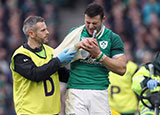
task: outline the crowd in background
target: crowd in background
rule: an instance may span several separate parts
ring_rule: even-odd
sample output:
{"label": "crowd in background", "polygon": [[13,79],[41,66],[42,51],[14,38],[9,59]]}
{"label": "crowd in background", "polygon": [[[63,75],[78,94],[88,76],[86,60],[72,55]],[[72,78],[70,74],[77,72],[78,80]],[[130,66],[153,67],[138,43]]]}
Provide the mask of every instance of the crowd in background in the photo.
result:
{"label": "crowd in background", "polygon": [[[49,42],[48,44],[54,48],[56,48],[61,38],[59,38],[56,30],[58,27],[59,21],[58,13],[58,9],[64,7],[71,7],[75,8],[74,5],[77,0],[0,0],[0,115],[13,115],[14,111],[13,103],[12,98],[12,80],[11,73],[9,68],[10,60],[12,54],[14,50],[27,40],[26,39],[22,31],[22,23],[27,16],[32,15],[38,15],[44,17],[48,26],[48,29],[50,33],[49,38]],[[153,57],[156,53],[156,52],[160,50],[160,22],[159,24],[160,18],[160,0],[96,0],[94,1],[104,6],[105,11],[107,19],[105,27],[106,26],[119,35],[122,39],[124,43],[124,46],[126,50],[126,55],[130,55],[130,59],[131,59],[139,65],[145,63],[149,59]],[[87,4],[94,0],[87,0],[86,3]]]}
{"label": "crowd in background", "polygon": [[160,44],[159,46],[160,40],[160,26],[159,22],[160,20],[160,1],[156,0],[99,0],[96,1],[103,5],[106,11],[107,20],[106,22],[106,26],[119,35],[120,35],[125,45],[129,46],[129,52],[126,52],[127,54],[130,53],[133,58],[134,61],[139,64],[143,63],[143,61],[147,60],[148,56],[153,56],[156,52],[160,50]]}

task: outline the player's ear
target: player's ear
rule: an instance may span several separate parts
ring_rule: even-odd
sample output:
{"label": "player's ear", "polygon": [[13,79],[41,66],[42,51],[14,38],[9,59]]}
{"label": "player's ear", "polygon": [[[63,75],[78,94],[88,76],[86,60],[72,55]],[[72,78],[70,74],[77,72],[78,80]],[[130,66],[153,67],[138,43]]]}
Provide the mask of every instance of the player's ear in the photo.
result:
{"label": "player's ear", "polygon": [[106,19],[106,17],[105,15],[102,19],[103,24],[104,23]]}
{"label": "player's ear", "polygon": [[35,32],[33,30],[29,30],[28,33],[28,34],[30,38],[34,38],[35,36]]}

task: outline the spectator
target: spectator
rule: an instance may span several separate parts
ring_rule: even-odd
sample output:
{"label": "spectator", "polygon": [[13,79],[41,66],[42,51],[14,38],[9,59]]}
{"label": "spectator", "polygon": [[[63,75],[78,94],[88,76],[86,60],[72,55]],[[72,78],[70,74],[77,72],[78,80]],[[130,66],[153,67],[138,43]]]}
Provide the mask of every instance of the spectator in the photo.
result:
{"label": "spectator", "polygon": [[144,5],[142,8],[142,14],[143,18],[142,19],[144,23],[144,24],[148,26],[151,22],[151,17],[152,13],[155,13],[158,17],[158,21],[160,18],[160,5],[158,1],[156,0],[148,0]]}

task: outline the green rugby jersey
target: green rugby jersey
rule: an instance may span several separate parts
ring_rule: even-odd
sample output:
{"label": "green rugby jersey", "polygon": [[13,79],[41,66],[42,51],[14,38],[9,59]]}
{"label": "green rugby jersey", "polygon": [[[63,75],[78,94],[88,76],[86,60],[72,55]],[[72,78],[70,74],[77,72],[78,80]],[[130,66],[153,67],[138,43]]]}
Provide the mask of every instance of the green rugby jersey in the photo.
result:
{"label": "green rugby jersey", "polygon": [[[108,88],[109,84],[110,84],[108,76],[109,70],[102,65],[97,59],[93,59],[92,57],[89,57],[85,59],[80,59],[71,63],[70,74],[70,75],[67,87],[69,88],[82,89],[91,89],[102,90]],[[110,57],[112,57],[118,54],[124,54],[124,48],[123,43],[121,39],[118,35],[114,33],[110,30],[106,28],[105,27],[104,31],[100,32],[96,38],[101,51],[106,55]],[[92,35],[89,35],[85,27],[84,27],[83,31],[82,31],[80,40],[90,37],[92,37]]]}

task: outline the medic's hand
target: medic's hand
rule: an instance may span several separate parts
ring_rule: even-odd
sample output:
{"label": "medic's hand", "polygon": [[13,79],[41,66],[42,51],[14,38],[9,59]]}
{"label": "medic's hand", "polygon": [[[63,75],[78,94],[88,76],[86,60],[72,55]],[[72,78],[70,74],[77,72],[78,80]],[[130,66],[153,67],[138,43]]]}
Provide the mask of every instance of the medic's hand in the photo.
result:
{"label": "medic's hand", "polygon": [[157,81],[153,79],[150,79],[147,83],[147,87],[150,89],[155,90],[153,89],[158,87],[157,86],[160,82]]}
{"label": "medic's hand", "polygon": [[68,63],[75,57],[75,53],[78,51],[74,51],[68,52],[69,49],[67,49],[63,51],[57,56],[61,63]]}

